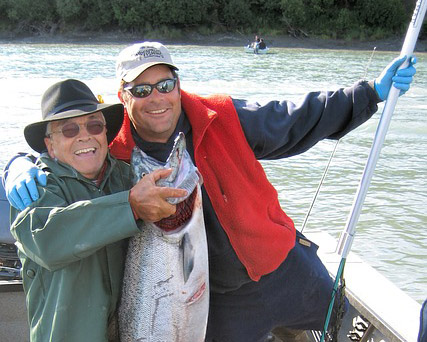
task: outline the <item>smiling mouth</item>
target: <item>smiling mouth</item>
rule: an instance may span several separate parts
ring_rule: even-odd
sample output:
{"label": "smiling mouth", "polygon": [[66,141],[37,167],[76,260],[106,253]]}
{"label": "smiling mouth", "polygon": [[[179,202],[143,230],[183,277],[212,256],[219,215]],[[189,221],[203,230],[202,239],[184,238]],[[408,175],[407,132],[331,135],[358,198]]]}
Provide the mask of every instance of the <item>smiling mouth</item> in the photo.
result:
{"label": "smiling mouth", "polygon": [[91,148],[87,148],[78,150],[73,153],[76,155],[78,155],[90,153],[94,154],[96,150],[96,148],[92,147]]}
{"label": "smiling mouth", "polygon": [[166,112],[168,110],[166,109],[161,109],[157,110],[147,111],[150,115],[151,114],[155,115],[158,114],[162,114]]}

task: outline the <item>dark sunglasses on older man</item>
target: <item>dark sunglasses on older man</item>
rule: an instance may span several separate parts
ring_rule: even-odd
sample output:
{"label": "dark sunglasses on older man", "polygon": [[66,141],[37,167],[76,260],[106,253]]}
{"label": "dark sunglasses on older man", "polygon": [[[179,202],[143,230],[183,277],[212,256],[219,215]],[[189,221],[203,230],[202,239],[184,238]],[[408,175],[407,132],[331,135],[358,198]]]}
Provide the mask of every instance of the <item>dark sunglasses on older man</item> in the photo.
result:
{"label": "dark sunglasses on older man", "polygon": [[101,134],[104,130],[105,124],[103,121],[99,120],[92,120],[82,124],[78,124],[73,122],[69,123],[67,123],[63,126],[61,130],[55,131],[50,132],[50,133],[46,135],[49,137],[54,133],[61,133],[67,138],[71,138],[75,137],[79,134],[80,130],[80,126],[85,126],[88,133],[92,135],[97,135]]}
{"label": "dark sunglasses on older man", "polygon": [[174,90],[177,81],[176,77],[171,79],[166,79],[159,82],[155,84],[142,84],[134,85],[130,84],[125,86],[124,89],[128,91],[135,97],[140,98],[144,98],[149,96],[152,92],[155,87],[160,93],[169,93]]}

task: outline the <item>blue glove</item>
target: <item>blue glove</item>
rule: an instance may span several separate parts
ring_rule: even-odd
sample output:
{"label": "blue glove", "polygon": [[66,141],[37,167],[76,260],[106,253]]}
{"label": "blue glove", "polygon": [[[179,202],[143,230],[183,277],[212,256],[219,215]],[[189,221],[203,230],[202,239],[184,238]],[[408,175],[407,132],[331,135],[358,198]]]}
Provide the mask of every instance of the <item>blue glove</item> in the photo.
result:
{"label": "blue glove", "polygon": [[10,163],[5,180],[5,189],[6,195],[11,205],[19,210],[23,210],[40,197],[37,189],[36,180],[41,186],[46,186],[47,182],[45,173],[34,165],[32,161],[25,157],[18,157]]}
{"label": "blue glove", "polygon": [[409,88],[414,76],[416,72],[414,65],[416,62],[416,57],[411,57],[409,61],[409,65],[402,69],[398,70],[399,67],[404,63],[407,58],[406,57],[399,57],[393,60],[383,71],[379,77],[375,79],[374,84],[375,89],[379,97],[383,101],[387,99],[391,86],[392,85],[396,88],[401,90],[399,96],[405,93]]}

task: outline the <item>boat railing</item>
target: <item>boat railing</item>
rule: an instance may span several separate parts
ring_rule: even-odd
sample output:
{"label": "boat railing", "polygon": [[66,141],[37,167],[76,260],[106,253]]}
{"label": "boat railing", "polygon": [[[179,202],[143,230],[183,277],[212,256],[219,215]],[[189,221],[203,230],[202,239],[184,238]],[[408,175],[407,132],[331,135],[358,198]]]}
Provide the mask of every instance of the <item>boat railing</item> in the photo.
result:
{"label": "boat railing", "polygon": [[[346,295],[354,312],[347,313],[346,315],[354,315],[353,321],[359,317],[362,321],[367,321],[370,331],[364,332],[363,341],[374,341],[401,342],[405,341],[416,342],[420,328],[420,319],[421,305],[373,268],[361,259],[354,253],[350,252],[346,262],[345,272],[346,290]],[[336,252],[337,243],[333,237],[324,232],[304,232],[305,235],[319,246],[318,254],[333,278],[340,262],[340,257]],[[376,339],[366,339],[374,330],[383,337]],[[353,323],[354,327],[358,325],[357,321]]]}

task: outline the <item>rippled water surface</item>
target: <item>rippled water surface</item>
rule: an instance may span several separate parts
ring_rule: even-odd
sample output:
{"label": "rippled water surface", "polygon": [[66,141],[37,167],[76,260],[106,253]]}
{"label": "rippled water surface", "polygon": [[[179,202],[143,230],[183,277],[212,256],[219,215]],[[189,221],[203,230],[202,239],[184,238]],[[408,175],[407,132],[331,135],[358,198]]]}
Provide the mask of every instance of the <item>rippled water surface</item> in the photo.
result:
{"label": "rippled water surface", "polygon": [[[418,54],[417,77],[410,92],[399,99],[357,228],[353,250],[417,301],[422,302],[427,296],[427,218],[426,214],[427,196],[427,54]],[[373,79],[397,53],[376,52],[369,64],[371,52],[272,48],[273,53],[266,55],[245,54],[242,48],[226,47],[169,46],[178,67],[182,86],[187,91],[208,94],[219,92],[259,102],[287,99],[297,102],[305,92],[326,89],[330,90],[349,85],[361,78]],[[103,95],[106,102],[116,102],[117,83],[114,78],[114,61],[123,45],[84,45],[0,44],[0,167],[17,151],[29,151],[22,134],[25,125],[40,118],[40,99],[44,90],[53,83],[64,78],[77,78],[87,83],[95,92]],[[325,230],[337,238],[344,227],[371,145],[380,114],[376,114],[372,119],[341,140],[305,230]],[[270,179],[277,188],[282,206],[300,229],[335,144],[330,141],[323,141],[302,155],[284,160],[263,162]]]}

